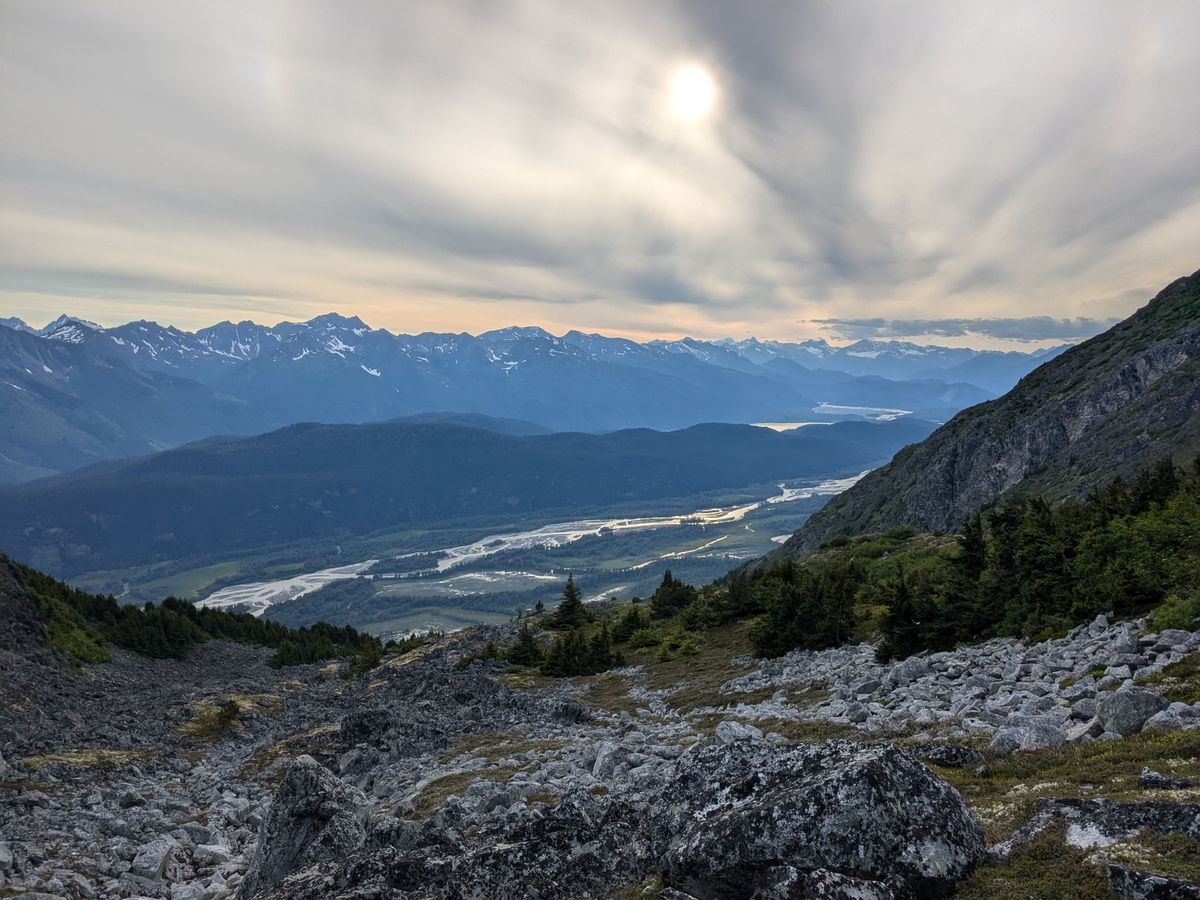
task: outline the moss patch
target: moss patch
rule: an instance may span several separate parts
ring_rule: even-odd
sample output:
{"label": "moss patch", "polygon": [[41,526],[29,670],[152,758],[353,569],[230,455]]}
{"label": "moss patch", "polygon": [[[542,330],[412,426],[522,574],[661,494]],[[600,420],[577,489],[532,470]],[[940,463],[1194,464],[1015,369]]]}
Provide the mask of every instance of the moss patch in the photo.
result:
{"label": "moss patch", "polygon": [[465,790],[478,781],[493,781],[505,783],[519,770],[511,767],[499,767],[491,769],[454,773],[430,781],[422,790],[415,807],[410,816],[417,819],[426,819],[443,805],[450,796],[462,794]]}
{"label": "moss patch", "polygon": [[485,734],[466,734],[455,737],[443,757],[446,761],[462,756],[483,759],[490,763],[509,758],[518,754],[533,751],[543,753],[561,749],[567,745],[568,741],[548,739],[532,739],[520,733],[508,732]]}
{"label": "moss patch", "polygon": [[252,756],[244,764],[241,771],[241,778],[255,777],[263,774],[282,758],[301,755],[306,753],[314,756],[319,754],[322,736],[340,731],[340,725],[330,723],[317,726],[307,731],[286,737],[271,747]]}
{"label": "moss patch", "polygon": [[[1195,730],[1141,734],[1114,741],[1075,744],[1035,751],[1024,751],[989,759],[984,774],[978,776],[973,769],[933,769],[958,789],[984,825],[990,842],[1002,840],[1029,818],[1039,797],[1076,798],[1103,797],[1121,800],[1161,799],[1161,792],[1146,791],[1137,786],[1141,769],[1147,765],[1173,777],[1200,778],[1200,735]],[[1178,791],[1171,796],[1183,799]]]}
{"label": "moss patch", "polygon": [[1154,685],[1164,697],[1173,702],[1177,701],[1191,704],[1200,701],[1200,653],[1192,653],[1175,663],[1168,665],[1161,671],[1150,677],[1149,682]]}
{"label": "moss patch", "polygon": [[1004,897],[1021,898],[1031,900],[1091,900],[1109,896],[1106,872],[1098,866],[1088,863],[1085,852],[1064,844],[1066,827],[1064,823],[1056,828],[1048,828],[1034,839],[1014,852],[1006,866],[981,866],[959,887],[954,896],[966,900],[993,900]]}
{"label": "moss patch", "polygon": [[53,754],[25,757],[23,763],[28,770],[35,771],[50,765],[61,764],[87,768],[114,769],[132,762],[154,759],[158,754],[147,751],[116,750],[100,749],[77,749]]}
{"label": "moss patch", "polygon": [[191,704],[192,717],[177,729],[179,734],[199,740],[215,741],[237,728],[237,716],[242,712],[251,712],[263,715],[275,714],[283,708],[278,694],[231,694],[220,697],[202,699]]}

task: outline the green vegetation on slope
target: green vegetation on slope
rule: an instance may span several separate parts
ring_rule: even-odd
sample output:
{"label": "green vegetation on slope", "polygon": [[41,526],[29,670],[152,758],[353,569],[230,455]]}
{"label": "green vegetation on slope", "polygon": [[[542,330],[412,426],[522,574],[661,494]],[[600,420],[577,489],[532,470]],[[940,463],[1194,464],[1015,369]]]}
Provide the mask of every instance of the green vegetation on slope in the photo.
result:
{"label": "green vegetation on slope", "polygon": [[348,627],[336,627],[323,623],[295,629],[245,613],[236,614],[214,609],[200,609],[187,602],[171,597],[156,605],[122,606],[112,597],[85,593],[24,565],[14,564],[14,570],[43,621],[52,647],[64,653],[73,665],[109,660],[108,644],[154,658],[185,658],[192,646],[214,638],[274,648],[271,664],[279,666],[294,665],[354,654],[377,658],[380,647],[377,639]]}
{"label": "green vegetation on slope", "polygon": [[1118,479],[1084,499],[1053,507],[1039,499],[1024,499],[970,520],[960,536],[931,536],[900,527],[885,534],[833,539],[805,560],[785,559],[768,568],[735,571],[724,583],[693,588],[666,574],[647,604],[639,601],[592,610],[572,601],[573,583],[560,609],[537,617],[545,627],[570,630],[555,641],[555,657],[581,660],[565,666],[534,658],[528,645],[492,652],[550,675],[579,675],[602,671],[624,659],[622,651],[655,648],[662,660],[695,654],[699,634],[729,623],[743,621],[756,655],[777,656],[794,649],[818,649],[880,636],[880,658],[895,658],[998,636],[1049,637],[1108,611],[1120,616],[1153,613],[1155,628],[1191,627],[1200,613],[1200,458],[1187,473],[1165,460],[1128,481]]}

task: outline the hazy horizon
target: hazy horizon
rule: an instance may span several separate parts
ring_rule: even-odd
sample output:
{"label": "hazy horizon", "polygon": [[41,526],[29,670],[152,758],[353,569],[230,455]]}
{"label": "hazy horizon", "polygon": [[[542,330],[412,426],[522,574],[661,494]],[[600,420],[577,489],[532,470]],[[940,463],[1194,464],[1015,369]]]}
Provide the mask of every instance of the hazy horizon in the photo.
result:
{"label": "hazy horizon", "polygon": [[[700,337],[689,333],[643,335],[583,328],[571,328],[555,331],[540,324],[528,322],[513,322],[497,328],[474,330],[403,331],[380,326],[352,313],[325,310],[305,319],[252,319],[207,321],[197,326],[187,327],[172,322],[147,319],[98,321],[64,310],[59,313],[30,320],[20,316],[0,314],[0,325],[7,319],[18,319],[34,330],[43,330],[64,316],[108,329],[140,321],[155,322],[160,325],[191,333],[219,324],[252,324],[274,328],[287,324],[304,324],[325,316],[334,315],[349,319],[357,318],[372,330],[388,332],[396,336],[415,336],[422,333],[480,335],[509,328],[530,329],[539,328],[559,339],[572,331],[635,341],[641,343],[657,340],[671,341],[688,339],[712,342],[753,339],[765,342],[796,343],[812,340],[820,340],[835,348],[850,346],[862,340],[882,342],[903,343],[959,349],[1011,351],[1026,353],[1077,343],[1091,335],[1083,335],[1038,341],[985,338],[977,335],[925,334],[914,336],[878,335],[866,333],[853,337],[822,335],[814,337],[776,338],[766,335]],[[1104,329],[1098,326],[1095,334]]]}

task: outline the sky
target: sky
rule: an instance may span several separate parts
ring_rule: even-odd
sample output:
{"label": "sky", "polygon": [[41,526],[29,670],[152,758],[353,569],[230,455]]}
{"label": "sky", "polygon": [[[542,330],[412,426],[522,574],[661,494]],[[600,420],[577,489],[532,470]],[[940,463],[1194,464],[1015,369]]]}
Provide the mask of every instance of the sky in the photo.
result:
{"label": "sky", "polygon": [[1028,346],[1082,338],[1133,312],[1168,282],[1200,267],[1200,4],[1193,0],[938,0],[719,1],[449,0],[437,3],[182,0],[114,3],[0,0],[0,312],[39,324],[64,310],[108,325],[144,317],[190,329],[225,319],[300,320],[332,309],[394,331],[480,331],[516,323],[644,337],[933,337],[945,345]]}

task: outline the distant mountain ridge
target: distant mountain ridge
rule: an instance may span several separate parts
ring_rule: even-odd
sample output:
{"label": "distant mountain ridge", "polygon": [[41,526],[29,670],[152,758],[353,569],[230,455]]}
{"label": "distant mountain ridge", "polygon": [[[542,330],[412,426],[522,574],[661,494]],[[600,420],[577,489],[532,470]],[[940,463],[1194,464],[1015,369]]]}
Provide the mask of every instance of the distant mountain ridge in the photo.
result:
{"label": "distant mountain ridge", "polygon": [[709,424],[671,432],[635,429],[603,434],[512,435],[454,424],[396,422],[362,425],[299,424],[256,437],[211,438],[149,457],[116,462],[0,490],[0,545],[15,557],[63,576],[160,561],[234,552],[304,540],[336,540],[390,527],[417,527],[458,517],[521,516],[548,509],[574,510],[760,484],[776,480],[855,473],[887,459],[897,448],[928,435],[932,424],[909,418],[891,422],[846,422],[783,433],[742,425]]}
{"label": "distant mountain ridge", "polygon": [[[480,334],[395,335],[352,318],[330,313],[302,323],[223,322],[192,333],[142,320],[107,329],[66,314],[37,330],[13,318],[0,323],[0,409],[14,425],[0,432],[0,483],[14,483],[108,459],[151,452],[215,434],[254,434],[302,421],[362,423],[437,412],[522,420],[556,431],[607,431],[633,427],[676,429],[703,422],[806,421],[837,418],[820,404],[902,410],[931,421],[943,421],[961,408],[993,397],[995,385],[1033,368],[1046,354],[1007,354],[869,341],[837,349],[823,342],[635,341],[573,331],[557,337],[538,327],[512,327]],[[977,366],[987,388],[971,382],[972,366]],[[953,381],[937,375],[953,370]]]}
{"label": "distant mountain ridge", "polygon": [[1003,397],[962,411],[921,443],[901,450],[889,464],[875,471],[813,515],[783,548],[784,555],[803,555],[833,536],[886,530],[904,524],[928,531],[957,530],[971,513],[988,508],[1007,495],[1036,493],[1052,500],[1079,495],[1168,455],[1186,464],[1200,451],[1200,272],[1174,281],[1131,317],[1036,369]]}

